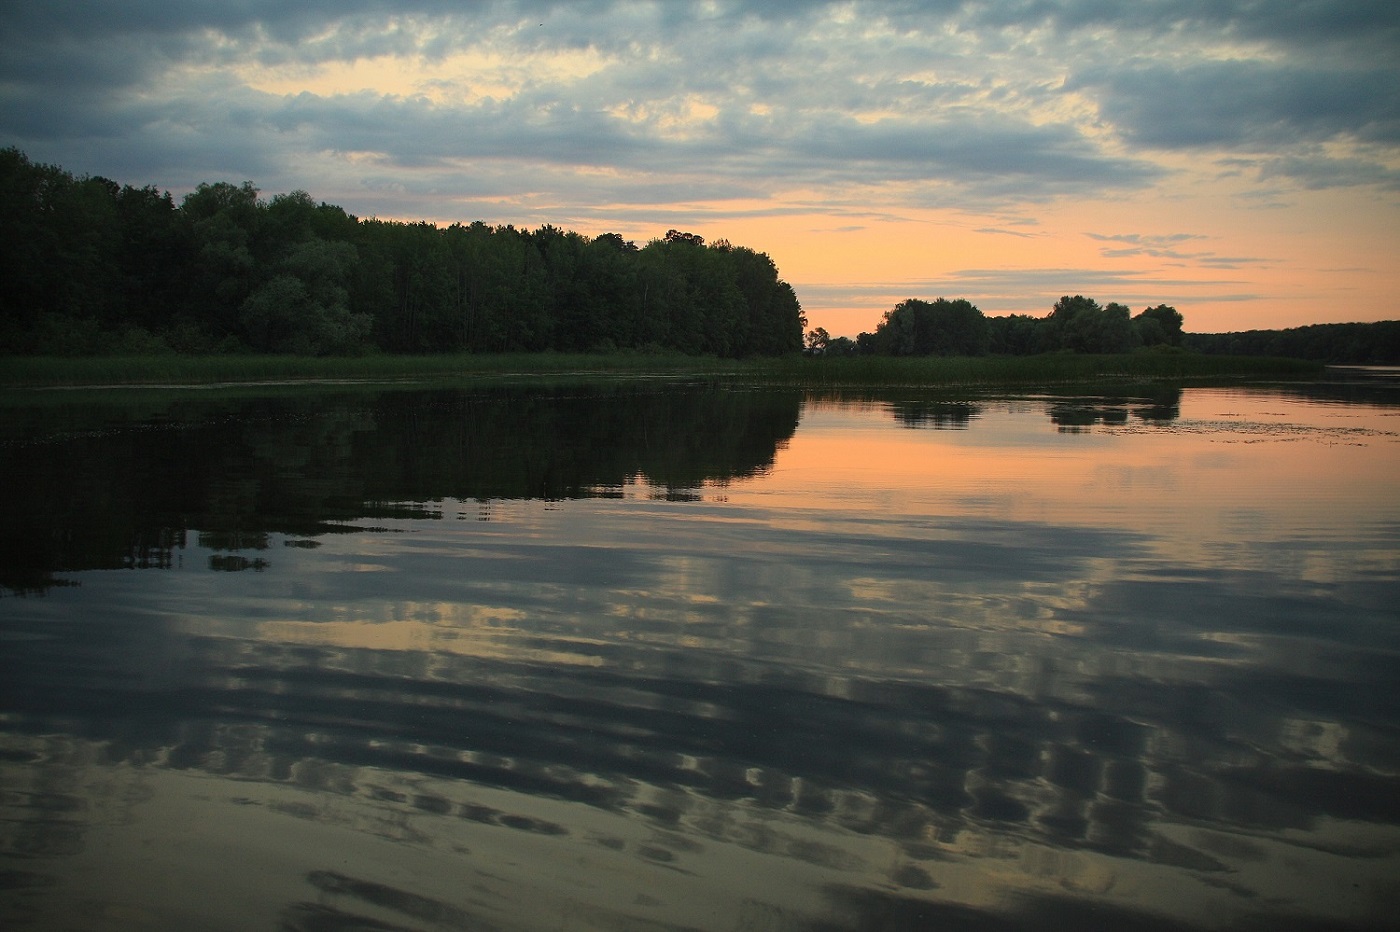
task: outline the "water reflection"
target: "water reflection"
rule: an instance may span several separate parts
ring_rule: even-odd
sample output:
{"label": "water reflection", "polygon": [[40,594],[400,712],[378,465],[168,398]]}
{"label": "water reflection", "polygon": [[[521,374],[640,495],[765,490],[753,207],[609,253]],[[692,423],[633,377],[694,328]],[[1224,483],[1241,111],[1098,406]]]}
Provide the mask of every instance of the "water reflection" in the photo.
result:
{"label": "water reflection", "polygon": [[[75,570],[170,567],[191,528],[200,530],[202,544],[224,550],[267,549],[275,531],[310,537],[352,530],[345,523],[363,519],[440,516],[433,502],[448,498],[491,500],[517,498],[563,499],[599,495],[643,476],[657,496],[685,499],[702,483],[729,481],[762,472],[797,425],[800,397],[796,391],[666,390],[651,385],[598,383],[559,387],[510,386],[478,391],[407,391],[294,394],[204,402],[176,395],[161,406],[141,399],[126,407],[91,404],[55,417],[50,407],[17,409],[0,460],[0,505],[10,519],[0,531],[0,584],[16,591],[41,591]],[[238,568],[240,561],[220,558],[217,569]]]}
{"label": "water reflection", "polygon": [[[168,522],[159,572],[95,573],[54,565],[82,585],[0,603],[0,815],[0,919],[84,925],[63,909],[146,910],[152,922],[207,917],[208,898],[231,897],[252,926],[275,928],[673,928],[866,929],[1095,927],[1386,926],[1400,892],[1400,692],[1397,680],[1400,517],[1394,433],[1360,407],[1342,422],[1284,397],[1186,393],[1170,421],[1096,416],[1085,433],[1061,434],[1054,412],[1067,404],[1128,412],[1141,402],[1041,397],[968,401],[708,396],[734,418],[715,446],[663,433],[590,459],[460,426],[478,400],[406,393],[347,433],[292,426],[313,449],[353,455],[247,456],[257,489],[229,495],[227,482],[192,483],[190,519]],[[1321,464],[1332,481],[1315,508],[1247,493],[1270,473],[1293,485]],[[588,407],[509,395],[496,415],[532,410],[558,433],[587,422]],[[555,463],[555,495],[532,495],[505,460]],[[1182,498],[1248,505],[1250,521],[1203,522]],[[1161,461],[1190,464],[1219,487],[1212,501],[1184,474],[1146,484]],[[453,469],[422,459],[475,444]],[[674,415],[693,402],[637,402]],[[477,495],[494,481],[521,494]],[[130,527],[91,538],[130,541]]]}
{"label": "water reflection", "polygon": [[981,406],[967,401],[948,401],[944,400],[911,402],[897,400],[890,403],[893,415],[903,425],[909,427],[929,427],[937,429],[965,429],[971,426],[973,419],[981,416]]}

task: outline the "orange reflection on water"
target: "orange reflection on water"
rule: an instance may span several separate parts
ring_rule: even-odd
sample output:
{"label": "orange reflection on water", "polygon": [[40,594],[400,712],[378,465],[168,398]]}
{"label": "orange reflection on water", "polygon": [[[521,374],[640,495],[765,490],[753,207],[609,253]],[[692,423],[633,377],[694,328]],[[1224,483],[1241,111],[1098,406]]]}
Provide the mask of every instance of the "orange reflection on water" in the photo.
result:
{"label": "orange reflection on water", "polygon": [[[1214,547],[1325,536],[1342,527],[1364,542],[1365,529],[1400,519],[1400,447],[1393,417],[1383,411],[1291,403],[1286,416],[1270,395],[1188,389],[1175,419],[1154,422],[1132,416],[1119,423],[1099,423],[1067,430],[1051,422],[1053,400],[984,402],[963,429],[890,429],[895,409],[889,404],[806,405],[799,431],[779,453],[770,474],[726,488],[725,497],[730,503],[764,505],[799,527],[818,507],[829,522],[832,510],[853,518],[892,511],[931,522],[973,518],[1112,528],[1151,534],[1177,558],[1211,562]],[[1314,562],[1305,572],[1330,578],[1331,572]],[[1349,563],[1368,557],[1364,547],[1344,556]],[[1387,548],[1369,554],[1369,559],[1394,560]]]}

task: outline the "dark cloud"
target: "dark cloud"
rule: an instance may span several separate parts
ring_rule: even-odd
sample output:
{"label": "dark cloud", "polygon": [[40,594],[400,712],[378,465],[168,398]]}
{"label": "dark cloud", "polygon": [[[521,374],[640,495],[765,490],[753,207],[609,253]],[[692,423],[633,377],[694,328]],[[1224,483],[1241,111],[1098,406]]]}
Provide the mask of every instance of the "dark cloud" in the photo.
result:
{"label": "dark cloud", "polygon": [[388,98],[368,93],[327,98],[305,93],[285,101],[273,101],[265,112],[269,123],[281,132],[303,132],[309,145],[316,148],[382,152],[405,165],[455,159],[506,159],[580,166],[624,164],[645,159],[658,145],[598,111],[575,108],[560,100],[519,98],[472,107],[455,108],[439,106],[422,99]]}
{"label": "dark cloud", "polygon": [[1388,145],[1400,144],[1400,68],[1328,71],[1313,67],[1258,62],[1220,61],[1173,68],[1162,64],[1132,65],[1125,68],[1097,67],[1081,70],[1066,82],[1066,89],[1091,92],[1098,96],[1101,115],[1137,146],[1166,149],[1209,148],[1260,150],[1307,141],[1323,141],[1344,137]]}
{"label": "dark cloud", "polygon": [[1360,158],[1337,158],[1318,153],[1305,152],[1272,158],[1262,161],[1259,166],[1260,178],[1266,181],[1279,178],[1291,180],[1311,190],[1359,186],[1372,186],[1395,191],[1400,190],[1400,171],[1379,161]]}
{"label": "dark cloud", "polygon": [[43,0],[11,0],[0,15],[0,28],[41,36],[89,36],[119,33],[170,34],[211,30],[234,34],[256,28],[277,39],[295,40],[320,31],[327,22],[374,14],[382,16],[411,12],[444,14],[462,5],[445,2],[419,2],[394,3],[383,0],[304,0],[294,3],[267,0]]}
{"label": "dark cloud", "polygon": [[859,20],[884,23],[903,31],[936,31],[950,22],[971,30],[1051,28],[1065,34],[1081,30],[1132,32],[1256,41],[1312,49],[1331,43],[1367,43],[1393,48],[1400,33],[1400,8],[1388,0],[1239,0],[1203,3],[1198,0],[1143,0],[1130,4],[1105,3],[1101,0],[934,0],[840,3],[827,0],[738,0],[717,3],[708,11],[691,4],[629,3],[618,0],[527,0],[463,3],[450,0],[240,0],[12,0],[0,9],[0,36],[24,35],[89,37],[128,33],[152,35],[214,31],[230,36],[253,35],[293,44],[323,35],[329,24],[380,23],[399,18],[453,19],[478,25],[525,24],[541,28],[540,41],[607,41],[623,34],[654,34],[666,39],[687,35],[701,19],[729,28],[748,22],[770,27],[809,23],[846,8]]}
{"label": "dark cloud", "polygon": [[1082,30],[1149,33],[1178,38],[1262,42],[1312,50],[1338,43],[1361,44],[1379,51],[1388,46],[1393,49],[1400,34],[1400,7],[1388,0],[1351,0],[1345,3],[1322,0],[1143,0],[1129,4],[1089,0],[1010,0],[1006,2],[979,2],[968,4],[970,21],[985,27],[1026,29],[1041,26],[1065,33]]}
{"label": "dark cloud", "polygon": [[[0,7],[0,140],[67,167],[179,187],[215,177],[256,178],[271,190],[359,184],[377,210],[395,189],[430,197],[495,198],[523,203],[537,195],[582,215],[605,204],[768,196],[808,189],[824,192],[809,203],[831,213],[846,209],[852,185],[866,198],[893,197],[903,206],[1013,207],[1021,203],[1142,188],[1170,176],[1145,153],[1181,149],[1232,156],[1255,177],[1308,188],[1395,184],[1394,151],[1400,144],[1400,70],[1369,50],[1396,34],[1399,7],[1391,3],[1153,0],[1124,6],[1091,0],[864,2],[739,0],[712,5],[531,0],[464,4],[450,0],[238,0],[15,0]],[[507,63],[532,54],[587,53],[595,63],[589,72],[552,77],[522,65],[508,89],[489,99],[462,93],[446,73],[431,86],[280,95],[256,90],[257,75],[407,55],[427,68],[465,52],[497,55]],[[1371,152],[1321,153],[1318,143],[1369,145]],[[1229,42],[1254,43],[1232,55],[1216,54]],[[1360,53],[1341,58],[1336,44],[1353,43]]]}
{"label": "dark cloud", "polygon": [[32,37],[17,37],[6,45],[4,54],[0,56],[0,82],[10,88],[44,91],[51,94],[62,95],[75,91],[86,93],[105,92],[154,79],[187,53],[177,41],[169,38],[158,41],[128,34],[116,33],[100,43],[63,36],[39,42]]}
{"label": "dark cloud", "polygon": [[891,121],[868,125],[849,120],[828,119],[810,127],[792,148],[820,162],[837,165],[876,164],[887,166],[881,177],[924,178],[1003,179],[1030,176],[1047,185],[1074,184],[1090,178],[1099,186],[1141,183],[1156,173],[1149,165],[1100,155],[1078,132],[1065,125],[1038,126],[1018,120],[966,116],[925,124],[912,121]]}

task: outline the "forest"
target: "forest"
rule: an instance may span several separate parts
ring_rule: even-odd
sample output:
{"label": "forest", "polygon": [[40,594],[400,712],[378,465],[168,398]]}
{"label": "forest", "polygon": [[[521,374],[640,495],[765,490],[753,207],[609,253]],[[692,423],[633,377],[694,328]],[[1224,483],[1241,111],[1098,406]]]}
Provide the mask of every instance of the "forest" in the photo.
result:
{"label": "forest", "polygon": [[1159,305],[1133,316],[1129,308],[1116,302],[1101,306],[1093,299],[1077,295],[1062,297],[1045,318],[1018,314],[988,318],[967,299],[905,300],[886,313],[874,333],[861,333],[857,339],[833,338],[819,328],[807,334],[807,351],[818,354],[909,356],[937,355],[942,356],[1024,355],[1063,351],[1099,354],[1127,353],[1142,347],[1176,347],[1183,342],[1183,316],[1171,306]]}
{"label": "forest", "polygon": [[253,184],[203,183],[177,203],[168,192],[68,173],[9,148],[0,151],[0,343],[0,354],[294,353],[299,354],[665,350],[725,357],[781,355],[800,351],[805,323],[797,296],[765,253],[675,230],[641,247],[612,232],[591,238],[547,225],[533,231],[478,222],[448,226],[357,218],[300,190],[263,199]]}
{"label": "forest", "polygon": [[1360,365],[1400,365],[1400,321],[1393,320],[1370,323],[1345,323],[1317,324],[1278,330],[1258,330],[1213,334],[1186,334],[1182,343],[1188,350],[1206,355],[1269,356],[1314,360],[1330,363]]}
{"label": "forest", "polygon": [[477,222],[447,226],[359,218],[299,190],[265,199],[252,183],[206,182],[179,200],[152,186],[139,188],[38,163],[13,146],[0,154],[0,355],[294,354],[303,356],[446,353],[666,351],[729,358],[797,354],[833,356],[1021,356],[1052,352],[1115,354],[1139,350],[1284,357],[1352,364],[1400,364],[1400,321],[1213,334],[1186,333],[1181,312],[1163,303],[1135,314],[1123,304],[1066,294],[1042,318],[1021,313],[989,318],[967,299],[905,300],[886,312],[873,333],[833,337],[820,327],[808,331],[799,298],[766,253],[674,229],[641,247],[613,232],[590,237],[548,225],[532,230]]}
{"label": "forest", "polygon": [[856,340],[828,335],[821,327],[807,333],[807,353],[817,355],[947,356],[1024,355],[1058,352],[1117,354],[1141,351],[1198,353],[1203,355],[1279,357],[1335,364],[1368,365],[1400,365],[1400,321],[1318,324],[1280,330],[1261,330],[1213,334],[1184,332],[1182,313],[1163,303],[1134,314],[1125,305],[1112,302],[1102,305],[1092,298],[1076,295],[1060,297],[1045,318],[1019,314],[989,318],[965,299],[905,300],[886,313],[873,333],[861,333]]}

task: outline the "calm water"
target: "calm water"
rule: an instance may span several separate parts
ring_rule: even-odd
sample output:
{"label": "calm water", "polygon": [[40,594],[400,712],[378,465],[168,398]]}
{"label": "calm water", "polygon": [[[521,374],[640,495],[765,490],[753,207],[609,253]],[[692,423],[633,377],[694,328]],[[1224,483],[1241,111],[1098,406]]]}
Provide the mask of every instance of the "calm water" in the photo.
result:
{"label": "calm water", "polygon": [[440,389],[30,393],[0,409],[0,924],[3,928],[378,930],[847,930],[1121,928],[1386,928],[1400,911],[1400,391],[1354,381],[1297,388],[1184,389],[1144,397],[815,394],[637,382]]}

